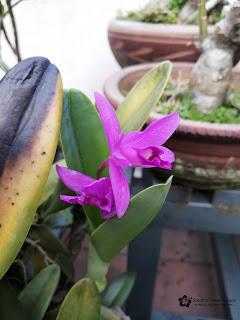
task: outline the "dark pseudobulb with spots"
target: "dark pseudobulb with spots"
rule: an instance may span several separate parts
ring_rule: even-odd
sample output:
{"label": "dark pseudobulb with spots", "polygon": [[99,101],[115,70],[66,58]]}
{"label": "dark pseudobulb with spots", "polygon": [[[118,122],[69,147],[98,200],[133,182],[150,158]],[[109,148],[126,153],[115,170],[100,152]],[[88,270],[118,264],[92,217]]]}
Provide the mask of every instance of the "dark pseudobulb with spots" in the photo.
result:
{"label": "dark pseudobulb with spots", "polygon": [[[47,113],[46,111],[49,107],[49,102],[54,94],[55,90],[50,84],[56,82],[59,73],[56,67],[50,63],[48,59],[40,57],[28,58],[10,70],[0,82],[0,174],[2,174],[4,168],[4,164],[7,158],[14,159],[30,142],[35,133],[38,129]],[[38,107],[40,102],[41,108]]]}
{"label": "dark pseudobulb with spots", "polygon": [[59,137],[62,108],[63,93],[61,77],[57,67],[44,57],[33,57],[20,62],[7,73],[0,82],[0,206],[0,280],[6,272],[18,253],[26,237],[35,215],[54,157]]}

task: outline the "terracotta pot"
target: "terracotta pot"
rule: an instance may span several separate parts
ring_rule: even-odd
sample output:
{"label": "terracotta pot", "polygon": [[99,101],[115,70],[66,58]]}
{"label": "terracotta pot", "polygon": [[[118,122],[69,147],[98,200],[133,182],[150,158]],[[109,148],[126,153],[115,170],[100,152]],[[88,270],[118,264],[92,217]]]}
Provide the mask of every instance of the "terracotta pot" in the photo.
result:
{"label": "terracotta pot", "polygon": [[[198,26],[190,25],[159,24],[127,21],[114,19],[115,20],[110,21],[108,28],[108,38],[113,53],[116,59],[122,67],[147,62],[155,62],[163,60],[180,61],[195,62],[201,53],[197,47],[199,30]],[[210,27],[208,31],[212,32],[212,27]]]}
{"label": "terracotta pot", "polygon": [[[231,188],[240,187],[240,125],[228,124],[213,124],[204,122],[185,120],[181,119],[179,127],[176,133],[171,138],[166,145],[176,153],[176,161],[173,169],[175,177],[183,182],[186,182],[199,188],[206,189]],[[121,92],[129,90],[142,75],[156,64],[144,64],[125,68],[112,76],[105,82],[104,90],[107,97],[116,109],[124,98]],[[187,63],[174,63],[173,68],[172,79],[177,78],[180,72],[183,80],[188,81],[193,64]],[[234,70],[233,75],[232,85],[236,90],[240,90],[240,73]],[[163,116],[158,113],[154,112],[150,114],[149,122],[150,122]]]}

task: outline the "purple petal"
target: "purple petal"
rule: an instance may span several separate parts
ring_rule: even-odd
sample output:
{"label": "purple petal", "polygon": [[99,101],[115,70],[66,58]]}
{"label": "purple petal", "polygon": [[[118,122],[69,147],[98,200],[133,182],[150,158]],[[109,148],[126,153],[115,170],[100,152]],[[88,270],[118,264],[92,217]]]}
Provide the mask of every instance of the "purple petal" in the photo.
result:
{"label": "purple petal", "polygon": [[113,211],[109,213],[110,212],[104,211],[102,209],[101,214],[101,218],[104,219],[108,220],[114,217],[115,215],[116,217],[116,211]]}
{"label": "purple petal", "polygon": [[99,179],[93,180],[94,181],[90,184],[85,186],[84,191],[85,193],[90,194],[97,194],[100,198],[104,196],[105,194],[109,192],[109,190],[111,187],[111,182],[109,178],[108,177],[104,177]]}
{"label": "purple petal", "polygon": [[76,204],[85,205],[85,200],[84,202],[85,197],[79,196],[70,196],[60,195],[60,200],[61,200],[68,203],[72,204]]}
{"label": "purple petal", "polygon": [[129,185],[126,177],[124,174],[123,170],[114,163],[114,161],[110,160],[109,163],[109,170],[112,186],[113,194],[114,196],[117,215],[120,219],[121,218],[127,209],[129,204],[130,198],[130,194]]}
{"label": "purple petal", "polygon": [[[167,148],[162,146],[158,147],[152,146],[148,146],[150,147],[143,148],[139,148],[125,147],[122,151],[122,152],[130,164],[130,165],[127,166],[139,167],[143,167],[147,168],[154,167],[158,167],[166,169],[171,169],[171,165],[175,160],[175,156],[173,152]],[[120,165],[117,160],[114,161],[120,166],[121,166],[121,162]],[[123,169],[126,166],[122,166]]]}
{"label": "purple petal", "polygon": [[110,152],[112,152],[116,144],[118,143],[121,132],[120,125],[113,107],[111,105],[106,98],[98,93],[95,93],[95,100],[101,121],[102,122],[109,146]]}
{"label": "purple petal", "polygon": [[148,167],[157,167],[165,169],[171,169],[172,165],[172,164],[175,160],[175,156],[173,152],[167,148],[162,146],[160,147],[151,147],[143,149],[138,150],[137,153],[140,161],[137,163],[135,163],[135,166]]}
{"label": "purple petal", "polygon": [[160,119],[153,122],[142,132],[132,132],[125,135],[121,142],[121,147],[123,148],[128,145],[134,148],[146,148],[150,146],[154,146],[159,147],[167,141],[177,128],[179,124],[179,113],[175,112]]}
{"label": "purple petal", "polygon": [[76,192],[77,193],[81,193],[86,185],[90,185],[91,184],[95,181],[94,179],[79,172],[63,167],[56,165],[56,169],[59,176],[62,182],[70,189]]}
{"label": "purple petal", "polygon": [[161,159],[164,161],[169,161],[167,162],[173,163],[175,160],[175,156],[174,152],[173,152],[169,149],[163,146],[161,146],[160,149],[162,150],[163,154],[161,155]]}
{"label": "purple petal", "polygon": [[103,177],[103,178],[93,181],[95,182],[88,186],[84,187],[84,191],[88,196],[88,205],[93,205],[97,206],[102,210],[107,212],[110,213],[114,210],[115,210],[114,198],[110,179],[107,177]]}
{"label": "purple petal", "polygon": [[110,178],[106,177],[96,180],[82,174],[76,171],[68,169],[63,167],[57,166],[57,171],[63,183],[71,189],[80,194],[76,196],[69,196],[61,195],[60,198],[61,200],[72,204],[76,204],[92,206],[96,206],[100,208],[105,219],[109,219],[116,214],[115,203]]}

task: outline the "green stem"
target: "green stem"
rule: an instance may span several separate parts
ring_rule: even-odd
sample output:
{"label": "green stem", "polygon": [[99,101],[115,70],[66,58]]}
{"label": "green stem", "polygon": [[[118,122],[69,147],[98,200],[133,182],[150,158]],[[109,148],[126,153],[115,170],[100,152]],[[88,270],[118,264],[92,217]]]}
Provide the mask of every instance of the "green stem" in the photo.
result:
{"label": "green stem", "polygon": [[107,284],[106,275],[108,271],[109,265],[109,264],[101,260],[96,251],[90,240],[89,242],[88,260],[87,277],[88,277],[95,281],[99,291],[101,292],[105,289]]}
{"label": "green stem", "polygon": [[97,178],[100,178],[101,176],[102,171],[107,167],[109,163],[109,159],[107,159],[103,161],[100,165],[97,170]]}
{"label": "green stem", "polygon": [[101,315],[104,320],[121,320],[119,316],[117,316],[111,309],[104,307],[106,306],[101,306]]}
{"label": "green stem", "polygon": [[206,4],[205,0],[198,0],[198,6],[199,18],[199,22],[200,40],[201,45],[205,39],[208,35],[208,30],[207,17]]}

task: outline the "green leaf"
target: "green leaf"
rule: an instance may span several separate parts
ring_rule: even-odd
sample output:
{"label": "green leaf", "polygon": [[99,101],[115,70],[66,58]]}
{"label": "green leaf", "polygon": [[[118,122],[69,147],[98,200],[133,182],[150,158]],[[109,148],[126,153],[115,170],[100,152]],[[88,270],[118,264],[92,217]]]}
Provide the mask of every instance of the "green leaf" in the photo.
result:
{"label": "green leaf", "polygon": [[107,284],[106,275],[108,271],[109,265],[109,263],[107,263],[101,260],[101,259],[98,255],[94,247],[91,242],[90,240],[89,242],[88,262],[88,265],[87,276],[93,280],[94,280],[97,286],[99,291],[101,292],[105,289]]}
{"label": "green leaf", "polygon": [[60,200],[60,196],[61,194],[68,195],[73,195],[74,193],[63,185],[58,177],[56,170],[56,165],[66,166],[66,161],[63,159],[53,165],[50,172],[41,200],[39,204],[38,212],[42,218],[46,218],[50,215],[62,210],[72,205],[70,204],[69,204]]}
{"label": "green leaf", "polygon": [[61,137],[61,143],[62,149],[64,153],[64,157],[66,161],[68,167],[75,170],[81,171],[83,170],[83,166],[81,160],[80,154],[78,148],[78,143],[74,129],[73,125],[73,121],[71,113],[70,94],[71,93],[65,90],[64,93],[63,113],[62,117],[61,134],[60,139]]}
{"label": "green leaf", "polygon": [[74,192],[69,189],[63,185],[63,184],[59,179],[58,181],[55,189],[48,199],[38,208],[38,212],[40,216],[44,219],[48,218],[51,215],[67,208],[71,206],[71,204],[64,202],[60,200],[60,195],[74,195]]}
{"label": "green leaf", "polygon": [[136,277],[135,273],[129,272],[123,274],[118,278],[111,283],[111,284],[104,293],[102,298],[102,302],[105,306],[110,307],[119,306],[123,306],[123,305],[127,299],[131,291],[134,284],[135,278]]}
{"label": "green leaf", "polygon": [[53,264],[45,268],[41,271],[34,277],[32,281],[28,283],[19,296],[19,300],[22,306],[28,315],[29,319],[34,320],[39,320],[43,319],[45,313],[49,305],[57,287],[59,281],[60,275],[60,270],[57,265]]}
{"label": "green leaf", "polygon": [[65,94],[63,115],[61,137],[62,146],[66,162],[69,168],[83,172],[87,175],[96,178],[97,168],[108,156],[108,149],[102,125],[95,107],[89,99],[82,93],[80,91],[71,89]]}
{"label": "green leaf", "polygon": [[[87,175],[94,177],[96,177],[98,167],[108,156],[108,149],[102,125],[99,118],[95,107],[89,99],[82,93],[76,90],[71,90],[65,92],[63,113],[62,123],[61,138],[62,146],[67,166],[72,169],[82,172]],[[91,227],[95,228],[102,222],[99,209],[95,207],[83,207],[91,223]]]}
{"label": "green leaf", "polygon": [[40,205],[46,201],[49,198],[56,188],[59,180],[56,170],[56,165],[66,166],[66,164],[65,160],[61,160],[59,161],[53,165],[52,166],[46,183],[44,189],[39,205]]}
{"label": "green leaf", "polygon": [[100,258],[106,262],[110,262],[113,257],[143,230],[144,230],[158,213],[163,205],[171,184],[172,178],[171,176],[165,184],[154,185],[140,192],[131,199],[130,204],[124,216],[120,219],[114,218],[116,219],[109,220],[100,225],[91,235],[91,240]]}
{"label": "green leaf", "polygon": [[59,266],[64,274],[68,277],[71,282],[74,282],[74,268],[72,260],[70,256],[66,254],[60,253],[58,253],[55,259],[55,261]]}
{"label": "green leaf", "polygon": [[21,306],[19,300],[18,302],[17,294],[14,289],[9,283],[7,280],[1,280],[0,283],[0,319],[3,320],[25,320],[29,319]]}
{"label": "green leaf", "polygon": [[159,63],[160,64],[145,74],[136,84],[128,94],[126,98],[122,104],[118,107],[117,114],[119,120],[121,125],[122,130],[125,132],[141,129],[148,117],[150,113],[156,106],[166,86],[170,76],[172,68],[172,64],[168,61],[167,61]]}
{"label": "green leaf", "polygon": [[57,318],[57,320],[68,320],[72,319],[77,320],[99,320],[100,316],[100,296],[97,288],[94,282],[91,279],[85,278],[76,283],[71,289],[66,296],[60,308]]}

